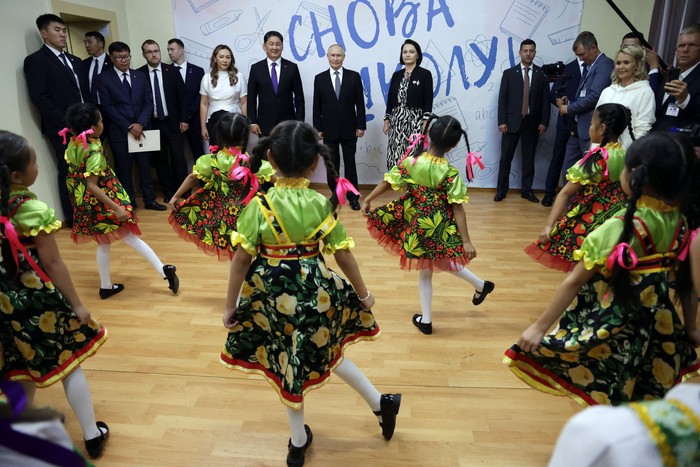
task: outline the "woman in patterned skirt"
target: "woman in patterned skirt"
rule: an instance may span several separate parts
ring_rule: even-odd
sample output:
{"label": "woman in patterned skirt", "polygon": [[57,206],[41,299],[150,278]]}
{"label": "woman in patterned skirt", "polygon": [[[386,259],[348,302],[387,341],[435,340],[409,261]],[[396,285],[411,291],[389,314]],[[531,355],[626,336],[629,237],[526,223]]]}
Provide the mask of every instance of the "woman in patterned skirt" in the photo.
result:
{"label": "woman in patterned skirt", "polygon": [[[362,396],[379,419],[385,439],[392,438],[400,402],[400,394],[380,394],[361,371],[344,354],[348,346],[359,341],[376,339],[380,332],[370,308],[375,300],[366,287],[350,249],[354,243],[337,219],[336,207],[341,195],[332,204],[321,194],[309,188],[309,177],[316,167],[320,156],[324,158],[327,170],[335,174],[335,168],[327,161],[331,150],[319,142],[318,133],[308,124],[297,121],[286,121],[275,127],[269,137],[261,139],[253,151],[250,170],[257,171],[266,156],[280,177],[266,195],[259,194],[241,213],[237,231],[232,236],[232,244],[241,246],[232,261],[226,307],[223,322],[229,333],[220,361],[229,368],[264,376],[276,391],[287,410],[292,435],[287,460],[289,466],[304,465],[305,452],[313,438],[310,428],[304,424],[304,397],[307,392],[325,385],[333,371]],[[327,267],[321,254],[321,240],[324,253],[332,254],[350,283]],[[348,180],[339,180],[342,187]]]}
{"label": "woman in patterned skirt", "polygon": [[[697,306],[684,310],[684,326],[679,318],[670,295],[669,273],[676,270],[677,293],[682,304],[690,295],[688,268],[678,268],[679,260],[687,254],[689,235],[686,220],[677,207],[686,189],[697,190],[689,181],[698,164],[689,141],[661,132],[650,134],[634,142],[628,150],[620,182],[628,198],[627,207],[586,237],[580,249],[574,252],[574,258],[579,262],[559,288],[550,304],[539,318],[523,332],[517,344],[507,350],[504,361],[519,378],[542,392],[570,397],[583,405],[612,404],[661,398],[676,384],[699,373],[700,366],[694,346],[700,345],[696,326]],[[559,323],[553,331],[546,333],[559,317]]]}
{"label": "woman in patterned skirt", "polygon": [[80,364],[95,353],[106,340],[106,329],[91,319],[90,312],[83,304],[74,287],[68,270],[61,258],[53,233],[61,229],[61,223],[49,207],[28,190],[37,178],[38,170],[35,151],[23,137],[0,130],[0,242],[2,246],[0,261],[0,379],[20,382],[25,392],[29,403],[33,402],[36,387],[44,388],[61,380],[69,403],[80,423],[88,454],[93,458],[100,457],[110,431],[104,422],[96,421],[90,391]]}
{"label": "woman in patterned skirt", "polygon": [[432,111],[433,103],[433,81],[432,74],[426,69],[419,66],[422,61],[422,53],[420,45],[414,41],[407,38],[401,47],[400,63],[405,67],[392,75],[388,95],[386,113],[384,117],[383,133],[388,135],[387,156],[387,170],[391,170],[403,157],[409,144],[409,135],[422,132]]}

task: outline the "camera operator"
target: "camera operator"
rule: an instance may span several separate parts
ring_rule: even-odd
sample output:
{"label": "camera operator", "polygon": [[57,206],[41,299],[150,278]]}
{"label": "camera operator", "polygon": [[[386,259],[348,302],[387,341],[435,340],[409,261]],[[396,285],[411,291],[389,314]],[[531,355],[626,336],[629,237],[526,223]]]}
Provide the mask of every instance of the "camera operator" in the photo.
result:
{"label": "camera operator", "polygon": [[[576,130],[576,122],[567,115],[560,114],[557,119],[556,134],[553,151],[545,183],[545,191],[542,205],[546,207],[552,206],[561,177],[562,169],[566,152],[566,148],[571,132]],[[580,82],[583,61],[576,59],[565,65],[564,73],[559,76],[554,83],[550,92],[550,101],[552,105],[557,106],[557,98],[566,98],[567,102],[574,99]]]}
{"label": "camera operator", "polygon": [[576,122],[577,134],[571,134],[567,143],[567,147],[563,170],[566,171],[588,151],[590,145],[589,128],[593,113],[602,90],[611,85],[611,76],[614,66],[613,61],[598,49],[597,40],[591,32],[585,31],[579,34],[575,41],[572,48],[577,57],[584,62],[584,68],[582,72],[581,80],[573,100],[567,104],[562,98],[557,100],[560,114],[573,116]]}
{"label": "camera operator", "polygon": [[681,32],[677,43],[675,55],[678,68],[669,70],[664,86],[656,92],[656,122],[652,130],[668,130],[672,128],[681,128],[700,123],[700,65],[700,23],[696,23],[684,28]]}

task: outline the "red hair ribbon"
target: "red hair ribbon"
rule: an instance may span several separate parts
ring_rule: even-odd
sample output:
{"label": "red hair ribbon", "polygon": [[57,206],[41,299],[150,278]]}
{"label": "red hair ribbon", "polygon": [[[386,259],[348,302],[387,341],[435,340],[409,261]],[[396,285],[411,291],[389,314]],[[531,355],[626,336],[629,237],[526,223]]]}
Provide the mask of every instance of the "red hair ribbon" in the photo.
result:
{"label": "red hair ribbon", "polygon": [[19,266],[18,252],[21,252],[34,271],[35,271],[44,282],[51,282],[51,280],[47,274],[41,269],[21,243],[14,227],[9,218],[4,216],[0,216],[0,222],[4,227],[4,236],[8,241],[11,247],[13,257],[16,265]]}
{"label": "red hair ribbon", "polygon": [[482,157],[481,153],[468,152],[466,161],[467,177],[470,182],[473,178],[473,172],[472,165],[478,165],[480,169],[484,169],[485,167],[482,161]]}
{"label": "red hair ribbon", "polygon": [[58,134],[60,136],[63,138],[63,144],[66,145],[67,143],[67,135],[70,131],[71,130],[67,127],[65,127],[65,128],[59,131]]}
{"label": "red hair ribbon", "polygon": [[597,147],[588,151],[582,158],[578,163],[579,166],[582,166],[588,158],[592,157],[596,153],[600,152],[601,155],[605,162],[605,167],[603,175],[607,177],[609,174],[608,170],[607,161],[609,156],[607,148],[603,147]]}
{"label": "red hair ribbon", "polygon": [[259,188],[258,177],[254,174],[252,172],[249,167],[243,166],[233,167],[229,174],[230,178],[235,181],[243,181],[243,183],[249,183],[250,187],[247,195],[242,202],[247,205],[251,199],[255,196]]}
{"label": "red hair ribbon", "polygon": [[84,150],[88,150],[88,144],[87,139],[88,135],[90,135],[94,133],[94,131],[91,127],[90,129],[84,131],[74,138],[77,142],[78,141],[82,142]]}
{"label": "red hair ribbon", "polygon": [[359,192],[347,178],[341,177],[336,178],[336,185],[335,192],[339,202],[341,205],[345,204],[345,198],[348,191],[356,195],[360,194]]}
{"label": "red hair ribbon", "polygon": [[[399,165],[406,158],[421,141],[423,142],[423,152],[428,148],[428,139],[424,134],[420,133],[414,133],[409,136],[409,146],[406,151],[403,157],[399,162]],[[415,165],[415,157],[411,163]]]}
{"label": "red hair ribbon", "polygon": [[[632,269],[638,264],[638,259],[635,253],[632,249],[628,243],[619,243],[613,250],[607,261],[607,266],[608,270],[612,270],[615,262],[621,267],[625,269]],[[631,260],[631,265],[628,266],[625,262],[624,253],[626,249]]]}
{"label": "red hair ribbon", "polygon": [[696,229],[696,230],[691,231],[689,240],[682,252],[680,253],[678,257],[680,261],[685,261],[686,258],[689,252],[691,246],[694,240],[699,234],[700,229]]}
{"label": "red hair ribbon", "polygon": [[219,148],[217,145],[210,145],[209,149],[210,153],[214,153],[218,152]]}

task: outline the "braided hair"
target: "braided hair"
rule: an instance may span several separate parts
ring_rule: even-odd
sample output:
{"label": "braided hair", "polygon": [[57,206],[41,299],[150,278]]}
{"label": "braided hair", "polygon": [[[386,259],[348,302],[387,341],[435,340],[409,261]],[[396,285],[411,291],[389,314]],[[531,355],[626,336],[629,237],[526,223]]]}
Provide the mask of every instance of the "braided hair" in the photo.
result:
{"label": "braided hair", "polygon": [[76,103],[69,107],[66,112],[66,124],[73,134],[78,135],[83,132],[98,124],[100,117],[100,113],[97,107],[90,103]]}
{"label": "braided hair", "polygon": [[250,122],[248,118],[242,114],[238,113],[230,113],[226,112],[216,123],[216,129],[217,141],[221,147],[240,147],[242,152],[245,152],[248,145],[250,130]]}
{"label": "braided hair", "polygon": [[[668,203],[674,204],[683,198],[689,186],[694,166],[696,162],[692,145],[687,139],[663,132],[655,132],[647,135],[634,142],[627,151],[625,161],[625,170],[630,190],[624,221],[623,230],[617,243],[630,243],[634,235],[634,217],[637,207],[637,202],[644,192],[648,191]],[[616,295],[623,305],[632,309],[639,309],[639,297],[633,294],[630,286],[630,269],[623,268],[616,262],[611,271],[610,283]],[[681,271],[677,280],[684,281]],[[630,258],[624,257],[625,263]]]}
{"label": "braided hair", "polygon": [[[304,122],[290,120],[277,124],[269,136],[260,139],[252,152],[250,171],[257,172],[269,151],[279,171],[284,177],[297,177],[305,174],[308,168],[316,161],[317,155],[323,158],[327,172],[334,178],[338,177],[337,169],[330,160],[331,152],[330,148],[320,142],[318,134],[312,126]],[[334,196],[331,200],[333,210],[337,208],[339,201]],[[248,194],[250,187],[245,187],[241,196],[245,198]]]}
{"label": "braided hair", "polygon": [[[423,135],[429,138],[430,145],[444,155],[447,152],[456,146],[461,138],[464,137],[467,147],[469,153],[470,151],[469,141],[466,131],[463,130],[459,121],[450,115],[440,116],[432,113],[426,123]],[[416,158],[423,153],[422,145],[416,144],[410,155]]]}
{"label": "braided hair", "polygon": [[[632,130],[631,121],[631,113],[628,107],[621,104],[613,103],[603,104],[596,108],[594,112],[601,124],[605,125],[603,137],[599,147],[601,148],[612,142],[616,142],[626,128],[629,132],[633,142],[635,138]],[[593,165],[596,161],[596,157],[590,157],[582,164],[585,170],[590,171]]]}
{"label": "braided hair", "polygon": [[[31,155],[31,151],[28,141],[23,137],[8,131],[0,130],[0,216],[8,218],[10,214],[9,211],[9,202],[11,190],[11,174],[14,172],[24,172],[29,164]],[[12,255],[9,243],[1,239],[5,237],[4,225],[0,223],[0,242],[2,242],[2,260],[6,270],[11,275],[16,274],[16,266],[12,259]]]}

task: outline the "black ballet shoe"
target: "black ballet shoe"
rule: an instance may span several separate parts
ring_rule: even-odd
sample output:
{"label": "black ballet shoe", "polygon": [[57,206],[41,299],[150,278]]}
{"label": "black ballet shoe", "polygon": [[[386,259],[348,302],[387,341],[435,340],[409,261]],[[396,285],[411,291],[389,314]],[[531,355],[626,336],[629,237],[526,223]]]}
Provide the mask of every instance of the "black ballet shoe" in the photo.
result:
{"label": "black ballet shoe", "polygon": [[401,394],[382,394],[380,401],[380,410],[372,413],[383,418],[381,423],[380,421],[380,426],[382,429],[382,435],[387,441],[391,439],[394,433],[396,422],[396,417],[399,412],[401,400]]}
{"label": "black ballet shoe", "polygon": [[93,438],[89,440],[85,440],[85,447],[87,452],[91,459],[96,459],[101,456],[104,450],[107,440],[109,437],[109,429],[106,423],[101,421],[97,421],[96,424],[100,433],[98,437]]}
{"label": "black ballet shoe", "polygon": [[176,273],[176,267],[173,265],[164,265],[163,268],[164,274],[167,276],[163,279],[168,281],[169,285],[169,289],[175,294],[177,294],[179,287],[179,279]]}
{"label": "black ballet shoe", "polygon": [[494,283],[490,281],[485,281],[482,289],[480,292],[476,292],[473,297],[472,302],[474,305],[478,305],[482,303],[485,299],[487,295],[493,291],[495,287]]}
{"label": "black ballet shoe", "polygon": [[106,299],[110,297],[123,291],[125,287],[124,286],[123,284],[114,284],[113,283],[112,288],[100,288],[99,293],[100,298],[102,299]]}
{"label": "black ballet shoe", "polygon": [[432,323],[423,323],[421,320],[423,315],[419,314],[415,314],[413,317],[412,321],[415,326],[424,334],[432,334]]}
{"label": "black ballet shoe", "polygon": [[309,426],[304,424],[304,428],[307,435],[307,441],[303,447],[297,447],[293,445],[290,439],[288,443],[288,447],[287,466],[290,467],[303,466],[305,461],[305,452],[311,444],[313,439],[313,435]]}

